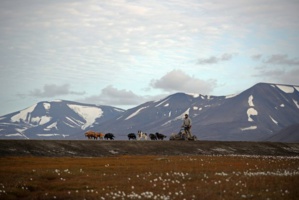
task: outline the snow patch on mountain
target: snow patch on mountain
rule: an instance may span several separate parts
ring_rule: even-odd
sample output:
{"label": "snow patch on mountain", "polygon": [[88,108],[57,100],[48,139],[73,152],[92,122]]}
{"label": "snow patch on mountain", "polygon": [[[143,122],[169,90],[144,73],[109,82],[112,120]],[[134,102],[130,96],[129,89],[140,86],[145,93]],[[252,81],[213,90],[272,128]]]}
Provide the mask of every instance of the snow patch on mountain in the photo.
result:
{"label": "snow patch on mountain", "polygon": [[119,112],[123,112],[125,111],[120,109],[114,108],[114,110]]}
{"label": "snow patch on mountain", "polygon": [[28,129],[26,128],[22,128],[24,129],[18,128],[15,129],[15,130],[20,133],[22,133]]}
{"label": "snow patch on mountain", "polygon": [[277,125],[278,125],[278,122],[275,120],[269,115],[269,116],[273,122]]}
{"label": "snow patch on mountain", "polygon": [[155,106],[156,107],[160,106],[161,105],[170,99],[168,98],[166,99]]}
{"label": "snow patch on mountain", "polygon": [[200,94],[192,93],[185,93],[188,95],[194,97],[192,98],[197,98],[201,95]]}
{"label": "snow patch on mountain", "polygon": [[127,117],[125,120],[127,120],[135,116],[136,115],[142,110],[148,107],[148,106],[144,107],[143,107],[139,109]]}
{"label": "snow patch on mountain", "polygon": [[189,116],[190,112],[190,108],[189,108],[183,113],[182,113],[181,117],[183,118],[185,114],[188,114]]}
{"label": "snow patch on mountain", "polygon": [[249,126],[251,127],[241,128],[241,131],[252,130],[253,130],[257,129],[257,126]]}
{"label": "snow patch on mountain", "polygon": [[72,128],[75,128],[75,126],[70,124],[66,122],[63,122],[64,124]]}
{"label": "snow patch on mountain", "polygon": [[190,108],[189,107],[186,111],[179,115],[175,118],[166,122],[160,126],[164,126],[172,122],[172,121],[181,120],[183,119],[185,114],[188,114],[189,115]]}
{"label": "snow patch on mountain", "polygon": [[62,100],[53,100],[50,102],[62,102]]}
{"label": "snow patch on mountain", "polygon": [[45,128],[45,129],[43,130],[48,131],[54,128],[57,130],[58,130],[57,126],[57,122],[56,122],[54,123],[53,123]]}
{"label": "snow patch on mountain", "polygon": [[47,116],[44,116],[40,117],[34,117],[30,119],[30,122],[38,125],[43,125],[47,123],[51,120],[51,117]]}
{"label": "snow patch on mountain", "polygon": [[[23,135],[19,133],[15,133],[13,134],[7,134],[4,136],[9,137],[23,137]],[[27,139],[28,139],[28,138],[27,137]]]}
{"label": "snow patch on mountain", "polygon": [[253,122],[254,121],[251,117],[251,116],[258,115],[257,109],[256,111],[254,108],[249,108],[247,111],[248,120],[249,122]]}
{"label": "snow patch on mountain", "polygon": [[63,134],[62,135],[64,138],[69,136],[71,135],[67,135]]}
{"label": "snow patch on mountain", "polygon": [[77,126],[81,126],[84,125],[84,122],[78,121],[80,120],[71,119],[70,117],[66,117],[66,119],[70,122],[71,122]]}
{"label": "snow patch on mountain", "polygon": [[11,117],[11,121],[14,122],[28,121],[27,120],[28,115],[30,115],[30,113],[34,110],[37,105],[38,104],[36,104],[32,106],[19,112],[19,113]]}
{"label": "snow patch on mountain", "polygon": [[193,110],[196,110],[201,111],[202,109],[202,107],[194,106],[193,105]]}
{"label": "snow patch on mountain", "polygon": [[299,105],[297,101],[293,99],[294,104],[296,105],[299,110]]}
{"label": "snow patch on mountain", "polygon": [[239,94],[233,94],[225,96],[225,99],[233,98],[234,97],[238,95]]}
{"label": "snow patch on mountain", "polygon": [[[23,133],[26,129],[27,131],[27,128],[22,128],[24,129],[17,129],[15,130],[19,133],[14,133],[19,135],[16,136],[20,136],[23,137],[27,139],[30,139]],[[14,136],[14,134],[7,134],[4,136]]]}
{"label": "snow patch on mountain", "polygon": [[97,118],[101,117],[103,113],[102,109],[96,107],[84,106],[71,104],[67,104],[67,106],[71,108],[75,112],[84,119],[85,119],[86,123],[81,127],[83,130],[94,123],[96,119]]}
{"label": "snow patch on mountain", "polygon": [[250,97],[249,95],[248,102],[248,103],[250,107],[254,107],[253,99],[253,95],[251,95]]}
{"label": "snow patch on mountain", "polygon": [[164,105],[164,107],[168,107],[169,105],[169,103],[168,103]]}
{"label": "snow patch on mountain", "polygon": [[278,85],[276,85],[279,89],[286,93],[293,93],[294,91],[294,87],[292,86]]}
{"label": "snow patch on mountain", "polygon": [[49,103],[43,103],[43,105],[46,111],[49,111],[51,107],[51,104]]}
{"label": "snow patch on mountain", "polygon": [[50,137],[54,136],[58,136],[61,134],[57,134],[53,133],[55,134],[37,134],[37,136],[44,137]]}

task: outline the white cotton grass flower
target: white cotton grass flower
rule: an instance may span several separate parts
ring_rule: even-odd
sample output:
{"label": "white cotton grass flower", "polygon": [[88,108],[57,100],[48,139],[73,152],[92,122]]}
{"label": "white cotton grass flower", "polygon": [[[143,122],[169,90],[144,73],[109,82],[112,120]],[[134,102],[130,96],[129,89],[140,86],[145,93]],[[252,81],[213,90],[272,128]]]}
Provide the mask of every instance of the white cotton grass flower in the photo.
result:
{"label": "white cotton grass flower", "polygon": [[217,173],[216,171],[215,175],[220,176],[228,176],[228,174],[223,172]]}

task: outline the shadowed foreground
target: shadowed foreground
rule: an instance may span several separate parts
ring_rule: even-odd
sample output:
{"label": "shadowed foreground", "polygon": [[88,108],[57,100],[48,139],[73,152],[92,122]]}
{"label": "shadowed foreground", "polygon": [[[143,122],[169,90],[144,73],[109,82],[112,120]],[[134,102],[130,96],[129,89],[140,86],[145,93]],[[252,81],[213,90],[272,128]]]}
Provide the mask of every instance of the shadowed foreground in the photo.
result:
{"label": "shadowed foreground", "polygon": [[263,142],[229,142],[207,141],[115,141],[83,140],[0,140],[0,156],[34,156],[57,157],[98,157],[114,155],[228,155],[232,154],[237,155],[259,155],[292,156],[299,155],[299,143],[285,143]]}

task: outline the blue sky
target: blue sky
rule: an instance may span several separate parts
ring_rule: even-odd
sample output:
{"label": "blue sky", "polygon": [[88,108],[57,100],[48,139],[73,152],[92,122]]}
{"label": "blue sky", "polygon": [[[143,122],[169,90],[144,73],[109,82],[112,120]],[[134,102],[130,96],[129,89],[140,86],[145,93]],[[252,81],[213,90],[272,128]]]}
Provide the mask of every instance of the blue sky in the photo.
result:
{"label": "blue sky", "polygon": [[34,0],[2,0],[0,4],[0,103],[0,116],[23,109],[41,101],[49,101],[59,99],[102,105],[108,105],[124,108],[130,108],[150,100],[157,100],[175,92],[198,93],[206,95],[228,95],[238,93],[260,82],[299,85],[299,1],[295,0],[229,0],[225,1],[175,0],[171,1],[121,0],[98,1],[92,0],[80,1],[70,0],[66,1]]}

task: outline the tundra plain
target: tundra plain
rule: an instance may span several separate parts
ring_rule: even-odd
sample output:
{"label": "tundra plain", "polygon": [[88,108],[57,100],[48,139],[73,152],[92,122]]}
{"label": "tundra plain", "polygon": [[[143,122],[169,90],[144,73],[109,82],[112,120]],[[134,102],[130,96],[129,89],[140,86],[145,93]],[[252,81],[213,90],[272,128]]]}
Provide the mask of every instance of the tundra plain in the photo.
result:
{"label": "tundra plain", "polygon": [[[22,141],[0,140],[0,199],[187,199],[297,199],[299,192],[297,188],[299,181],[299,144],[269,143],[242,142],[174,141],[34,141]],[[101,151],[92,151],[88,156],[88,145]]]}

